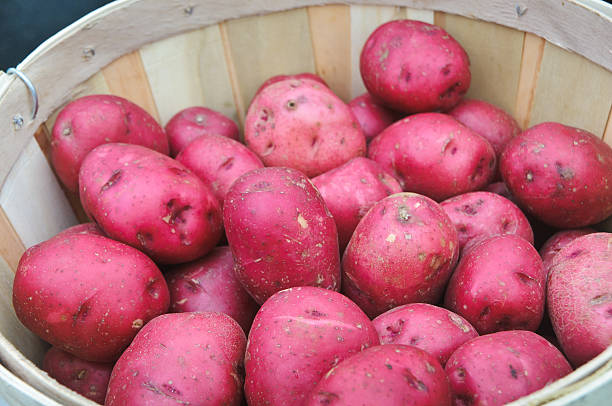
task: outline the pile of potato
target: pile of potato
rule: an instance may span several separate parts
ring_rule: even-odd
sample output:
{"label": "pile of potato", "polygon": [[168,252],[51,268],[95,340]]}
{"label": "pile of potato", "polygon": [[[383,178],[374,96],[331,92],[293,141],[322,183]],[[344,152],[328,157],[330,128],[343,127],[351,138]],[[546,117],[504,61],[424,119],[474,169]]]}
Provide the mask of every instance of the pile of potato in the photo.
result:
{"label": "pile of potato", "polygon": [[[42,366],[55,379],[97,402],[112,405],[264,405],[499,405],[526,395],[563,376],[600,353],[612,340],[612,234],[586,228],[612,215],[612,149],[593,134],[557,123],[542,123],[522,132],[511,115],[484,101],[462,99],[470,84],[469,59],[462,46],[440,27],[404,19],[384,24],[371,34],[361,53],[360,68],[368,93],[346,104],[317,76],[310,73],[272,77],[261,86],[247,111],[242,144],[235,122],[202,106],[179,111],[163,130],[143,109],[117,96],[95,95],[74,100],[59,114],[52,133],[52,158],[57,175],[69,190],[77,191],[92,223],[75,226],[26,251],[14,278],[13,308],[24,325],[53,345]],[[557,231],[538,252],[534,246],[543,223]]]}

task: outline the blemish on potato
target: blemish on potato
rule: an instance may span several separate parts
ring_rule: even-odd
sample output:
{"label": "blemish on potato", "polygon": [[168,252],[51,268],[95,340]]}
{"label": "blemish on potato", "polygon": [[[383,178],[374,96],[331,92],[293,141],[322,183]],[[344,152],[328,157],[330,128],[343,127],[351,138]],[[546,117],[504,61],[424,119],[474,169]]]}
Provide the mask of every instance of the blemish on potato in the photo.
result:
{"label": "blemish on potato", "polygon": [[135,319],[132,323],[132,328],[135,329],[139,329],[143,327],[144,323],[142,319]]}
{"label": "blemish on potato", "polygon": [[307,220],[303,217],[301,213],[298,213],[297,220],[301,227],[301,228],[305,229],[308,228],[308,224]]}
{"label": "blemish on potato", "polygon": [[387,236],[386,241],[391,243],[395,242],[396,238],[396,235],[392,233]]}

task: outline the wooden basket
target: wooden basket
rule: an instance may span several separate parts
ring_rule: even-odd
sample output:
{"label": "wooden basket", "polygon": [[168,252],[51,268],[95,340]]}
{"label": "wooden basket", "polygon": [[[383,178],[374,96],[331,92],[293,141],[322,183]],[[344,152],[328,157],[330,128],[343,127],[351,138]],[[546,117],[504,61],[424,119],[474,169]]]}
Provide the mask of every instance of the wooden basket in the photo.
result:
{"label": "wooden basket", "polygon": [[[193,105],[204,105],[220,111],[243,123],[245,110],[258,85],[271,75],[284,73],[317,72],[345,102],[364,91],[358,68],[359,53],[366,38],[379,24],[392,19],[411,18],[441,25],[465,47],[471,59],[473,81],[468,96],[487,100],[513,114],[523,128],[544,121],[555,121],[589,130],[612,144],[612,6],[593,0],[454,1],[450,0],[353,0],[337,4],[323,0],[222,0],[122,0],[108,5],[79,20],[42,44],[17,67],[36,87],[39,107],[33,119],[33,97],[19,77],[0,72],[0,285],[0,359],[13,374],[0,366],[0,394],[13,405],[95,405],[91,402],[60,385],[38,368],[47,345],[28,331],[17,321],[11,302],[12,278],[23,250],[84,219],[78,199],[61,188],[48,162],[49,134],[58,110],[73,98],[94,93],[109,93],[123,96],[144,107],[163,124],[178,110]],[[612,397],[612,347],[568,376],[515,403],[520,405],[553,404],[606,405]]]}

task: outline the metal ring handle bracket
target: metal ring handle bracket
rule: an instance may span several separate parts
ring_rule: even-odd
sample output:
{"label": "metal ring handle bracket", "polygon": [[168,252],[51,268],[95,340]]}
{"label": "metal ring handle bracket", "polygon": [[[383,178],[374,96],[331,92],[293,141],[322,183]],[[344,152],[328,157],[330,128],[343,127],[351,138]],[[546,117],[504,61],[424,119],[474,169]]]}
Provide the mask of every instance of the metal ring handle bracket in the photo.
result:
{"label": "metal ring handle bracket", "polygon": [[30,93],[32,100],[33,107],[32,108],[31,119],[34,120],[37,114],[39,106],[38,100],[38,96],[37,91],[35,87],[28,77],[22,72],[17,69],[13,68],[9,68],[6,72],[9,76],[13,74],[17,76],[24,83],[28,89]]}

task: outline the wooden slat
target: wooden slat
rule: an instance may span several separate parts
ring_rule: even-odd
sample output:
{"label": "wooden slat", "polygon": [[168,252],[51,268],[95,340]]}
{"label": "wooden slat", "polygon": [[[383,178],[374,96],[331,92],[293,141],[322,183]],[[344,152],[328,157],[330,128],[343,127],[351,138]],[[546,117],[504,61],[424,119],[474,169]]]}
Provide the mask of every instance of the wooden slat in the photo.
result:
{"label": "wooden slat", "polygon": [[612,146],[612,107],[608,115],[607,123],[604,132],[604,139],[608,145]]}
{"label": "wooden slat", "polygon": [[544,50],[545,40],[531,33],[525,33],[521,61],[521,67],[514,109],[514,116],[522,129],[526,129],[529,125],[537,82]]}
{"label": "wooden slat", "polygon": [[140,106],[155,118],[159,123],[159,114],[151,90],[146,72],[144,68],[140,54],[137,50],[120,57],[102,69],[103,76],[111,93],[125,98]]}
{"label": "wooden slat", "polygon": [[17,268],[20,258],[25,251],[25,247],[9,220],[3,208],[0,205],[0,255],[13,271],[14,272]]}
{"label": "wooden slat", "polygon": [[163,125],[175,114],[182,109],[193,106],[204,106],[220,112],[235,120],[237,116],[219,28],[215,25],[169,38],[143,47],[140,52],[144,68],[147,74],[155,102]]}
{"label": "wooden slat", "polygon": [[533,109],[529,124],[531,126],[544,121],[556,121],[571,126],[587,130],[601,137],[603,134],[612,104],[612,76],[609,71],[592,63],[583,57],[564,50],[547,42],[545,46],[541,65],[541,69],[534,97]]}
{"label": "wooden slat", "polygon": [[222,41],[225,60],[230,80],[234,102],[235,104],[240,128],[243,128],[247,105],[245,103],[241,88],[239,82],[235,64],[232,53],[227,30],[227,25],[224,23],[219,23],[219,30]]}
{"label": "wooden slat", "polygon": [[470,58],[471,84],[466,97],[484,100],[497,106],[512,114],[514,109],[521,64],[521,54],[523,46],[524,33],[500,25],[449,14],[442,18],[438,17],[437,22],[441,26],[463,46]]}
{"label": "wooden slat", "polygon": [[334,92],[347,103],[351,97],[350,86],[351,68],[350,61],[351,51],[350,22],[350,7],[343,5],[332,5],[328,6],[309,7],[308,12],[311,36],[313,44],[314,56],[317,74],[323,78]]}

